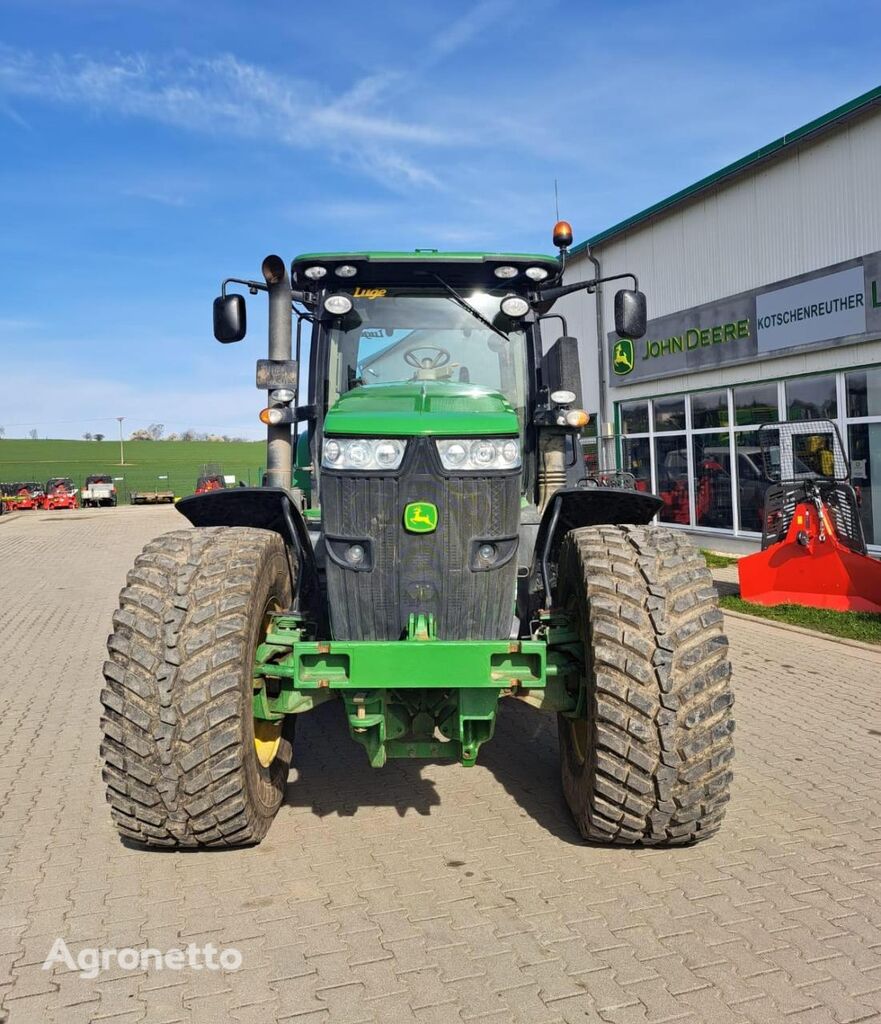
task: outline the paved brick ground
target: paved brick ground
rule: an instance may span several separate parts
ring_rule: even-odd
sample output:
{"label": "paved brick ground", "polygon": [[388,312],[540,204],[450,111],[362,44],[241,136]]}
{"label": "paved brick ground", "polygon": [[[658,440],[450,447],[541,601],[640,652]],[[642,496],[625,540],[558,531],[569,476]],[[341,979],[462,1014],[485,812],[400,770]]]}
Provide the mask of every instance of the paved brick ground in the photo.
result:
{"label": "paved brick ground", "polygon": [[[722,834],[697,848],[674,851],[611,850],[583,845],[570,825],[558,786],[554,722],[507,704],[498,733],[475,769],[402,761],[372,772],[332,706],[302,719],[288,797],[266,842],[252,851],[214,853],[141,852],[121,845],[109,823],[97,759],[100,673],[105,636],[126,568],[148,537],[180,524],[173,510],[121,509],[78,513],[24,514],[0,525],[0,997],[11,1023],[113,1021],[310,1024],[496,1022],[774,1022],[797,1024],[881,1020],[881,655],[733,619],[729,626],[737,683],[738,751],[733,802]],[[192,942],[238,947],[245,959],[238,973],[111,970],[88,982],[62,967],[48,973],[39,966],[59,935],[72,949],[148,945],[162,950]]]}

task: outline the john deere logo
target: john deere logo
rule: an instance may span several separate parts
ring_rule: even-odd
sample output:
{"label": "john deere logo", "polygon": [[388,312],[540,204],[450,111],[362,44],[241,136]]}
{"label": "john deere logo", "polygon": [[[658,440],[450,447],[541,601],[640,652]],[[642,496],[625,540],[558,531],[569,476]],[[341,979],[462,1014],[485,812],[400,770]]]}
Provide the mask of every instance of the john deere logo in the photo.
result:
{"label": "john deere logo", "polygon": [[438,522],[438,508],[431,502],[414,502],[406,505],[404,512],[404,525],[406,530],[413,533],[428,533],[436,530]]}
{"label": "john deere logo", "polygon": [[613,369],[615,374],[622,375],[630,374],[634,367],[634,353],[632,340],[624,338],[617,341],[614,346],[613,353]]}

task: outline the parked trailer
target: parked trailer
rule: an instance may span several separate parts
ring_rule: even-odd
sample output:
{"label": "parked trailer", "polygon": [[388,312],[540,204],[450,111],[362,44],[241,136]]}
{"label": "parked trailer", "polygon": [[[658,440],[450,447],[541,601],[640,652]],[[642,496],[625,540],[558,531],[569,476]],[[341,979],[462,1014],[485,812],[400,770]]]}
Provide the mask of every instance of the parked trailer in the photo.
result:
{"label": "parked trailer", "polygon": [[117,492],[112,477],[107,474],[94,474],[87,476],[81,494],[81,502],[83,507],[117,506]]}
{"label": "parked trailer", "polygon": [[170,490],[165,490],[161,491],[132,491],[130,497],[130,503],[134,505],[169,503],[173,503],[175,499],[174,492]]}

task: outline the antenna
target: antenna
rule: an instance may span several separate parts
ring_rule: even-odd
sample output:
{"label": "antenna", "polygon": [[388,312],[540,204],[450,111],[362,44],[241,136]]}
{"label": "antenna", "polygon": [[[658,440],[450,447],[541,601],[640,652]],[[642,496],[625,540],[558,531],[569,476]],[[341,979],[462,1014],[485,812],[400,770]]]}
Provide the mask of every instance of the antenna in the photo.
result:
{"label": "antenna", "polygon": [[556,178],[554,180],[555,208],[556,220],[559,220],[559,212],[558,189],[558,182]]}

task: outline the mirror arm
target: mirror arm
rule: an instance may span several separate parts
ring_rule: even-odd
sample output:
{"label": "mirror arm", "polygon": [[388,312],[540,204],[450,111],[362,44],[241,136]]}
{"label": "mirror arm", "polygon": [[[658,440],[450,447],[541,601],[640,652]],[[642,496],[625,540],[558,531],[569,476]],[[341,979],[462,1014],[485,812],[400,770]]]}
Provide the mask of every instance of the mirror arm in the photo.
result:
{"label": "mirror arm", "polygon": [[255,294],[259,291],[268,291],[268,286],[264,283],[249,280],[233,278],[227,278],[222,282],[221,289],[221,296],[226,299],[226,293],[227,285],[232,283],[247,286],[251,294]]}
{"label": "mirror arm", "polygon": [[561,320],[563,335],[568,335],[568,325],[565,317],[561,314],[545,314],[537,317],[535,322],[542,322],[546,320],[557,319]]}
{"label": "mirror arm", "polygon": [[552,303],[562,296],[584,289],[592,290],[599,284],[629,278],[634,282],[634,289],[639,290],[638,277],[632,273],[622,273],[575,283],[546,290],[538,293],[538,304]]}

